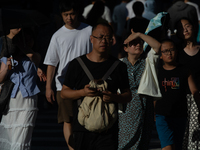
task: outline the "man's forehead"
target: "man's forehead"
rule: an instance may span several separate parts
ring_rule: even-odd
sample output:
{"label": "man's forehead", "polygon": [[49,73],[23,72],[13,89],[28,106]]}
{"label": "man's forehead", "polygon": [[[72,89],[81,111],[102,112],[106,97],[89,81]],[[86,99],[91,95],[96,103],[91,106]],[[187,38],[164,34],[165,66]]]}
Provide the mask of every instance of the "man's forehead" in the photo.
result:
{"label": "man's forehead", "polygon": [[111,36],[112,33],[111,32],[109,27],[101,25],[98,25],[94,31],[92,32],[99,35],[102,35]]}
{"label": "man's forehead", "polygon": [[65,14],[76,13],[72,8],[71,10],[63,12]]}

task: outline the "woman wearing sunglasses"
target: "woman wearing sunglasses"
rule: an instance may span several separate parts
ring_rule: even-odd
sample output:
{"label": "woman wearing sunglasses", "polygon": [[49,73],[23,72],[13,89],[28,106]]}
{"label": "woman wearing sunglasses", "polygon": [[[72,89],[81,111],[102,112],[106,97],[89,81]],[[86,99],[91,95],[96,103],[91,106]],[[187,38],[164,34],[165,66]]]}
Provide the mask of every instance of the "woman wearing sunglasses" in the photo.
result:
{"label": "woman wearing sunglasses", "polygon": [[[143,40],[145,40],[152,48],[149,53],[151,53],[157,58],[159,58],[158,52],[159,52],[160,43],[151,37],[142,33],[136,34],[132,30],[131,39],[129,38],[125,40],[124,49],[127,55],[122,60],[127,66],[127,68],[129,79],[130,88],[132,93],[132,100],[123,107],[123,112],[119,114],[119,143],[118,150],[126,149],[137,150],[139,149],[146,150],[148,149],[151,133],[153,122],[153,102],[150,98],[147,102],[147,97],[141,97],[137,94],[138,88],[142,74],[145,68],[145,55],[143,49]],[[126,43],[127,40],[131,42]]]}
{"label": "woman wearing sunglasses", "polygon": [[[173,41],[169,39],[165,39],[160,43],[154,39],[148,36],[141,33],[134,33],[132,30],[132,34],[125,41],[129,46],[124,50],[128,52],[127,63],[128,72],[134,75],[142,73],[144,69],[141,69],[145,64],[139,66],[138,70],[134,70],[130,69],[131,64],[132,65],[136,66],[138,61],[142,60],[141,53],[139,58],[138,56],[137,49],[139,43],[135,45],[130,46],[133,40],[140,38],[149,44],[152,49],[149,53],[155,54],[155,58],[158,53],[160,48],[161,53],[160,58],[163,62],[162,66],[158,67],[158,79],[160,91],[162,95],[161,99],[156,101],[155,105],[156,121],[156,126],[161,145],[162,150],[182,150],[188,147],[182,147],[185,128],[186,123],[187,119],[187,101],[186,96],[189,89],[194,97],[195,102],[199,111],[200,107],[200,98],[199,91],[196,86],[192,76],[189,70],[186,66],[181,65],[176,62],[177,50]],[[119,136],[119,143],[120,143],[124,144],[122,148],[119,149],[140,149],[144,150],[149,147],[141,147],[148,144],[148,140],[144,139],[148,137],[145,134],[150,124],[146,122],[146,115],[150,112],[147,112],[148,108],[148,101],[143,99],[141,100],[139,96],[135,93],[135,99],[128,103],[125,112],[120,117],[119,115],[120,132],[123,136]],[[130,75],[129,73],[130,87],[133,88],[132,84],[136,84],[141,79],[136,77],[131,79]],[[125,136],[125,138],[130,139],[130,144],[126,143],[127,144],[122,143],[126,140],[122,137],[130,134],[128,132],[134,132],[134,136],[130,138]],[[133,63],[133,58],[137,58],[135,63]],[[133,147],[128,147],[131,143],[134,144]],[[136,143],[139,143],[139,146],[135,147]],[[124,122],[124,117],[128,119]],[[143,103],[143,107],[139,106]],[[132,57],[136,55],[137,57]],[[141,51],[142,54],[142,48]]]}

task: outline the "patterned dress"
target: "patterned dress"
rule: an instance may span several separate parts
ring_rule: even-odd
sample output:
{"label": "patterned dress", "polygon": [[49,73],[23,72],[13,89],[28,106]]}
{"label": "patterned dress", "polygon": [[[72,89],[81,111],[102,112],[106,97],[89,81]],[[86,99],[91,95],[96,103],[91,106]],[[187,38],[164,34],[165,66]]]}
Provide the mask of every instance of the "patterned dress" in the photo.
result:
{"label": "patterned dress", "polygon": [[182,150],[200,150],[200,124],[198,122],[199,111],[193,96],[192,94],[188,94],[187,97],[188,111],[188,115],[186,127],[185,134],[183,140]]}
{"label": "patterned dress", "polygon": [[132,94],[132,99],[129,103],[128,102],[124,108],[125,109],[123,113],[119,113],[119,131],[118,140],[119,144],[118,146],[118,150],[136,150],[140,149],[143,150],[148,149],[149,141],[150,141],[151,131],[153,123],[153,101],[148,99],[148,102],[145,97],[141,98],[140,98],[137,92],[141,77],[145,67],[145,59],[139,59],[134,65],[134,67],[128,60],[126,56],[123,60],[124,63],[126,63],[127,67],[128,74],[130,87]]}

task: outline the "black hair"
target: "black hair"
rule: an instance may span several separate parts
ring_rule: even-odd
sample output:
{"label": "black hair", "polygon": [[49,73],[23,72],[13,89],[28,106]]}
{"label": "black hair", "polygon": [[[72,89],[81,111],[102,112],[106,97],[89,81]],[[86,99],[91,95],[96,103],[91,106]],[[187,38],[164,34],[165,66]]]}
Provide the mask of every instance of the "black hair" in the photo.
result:
{"label": "black hair", "polygon": [[166,42],[170,42],[175,45],[175,43],[172,39],[166,38],[164,39],[162,39],[160,43],[162,44]]}
{"label": "black hair", "polygon": [[74,0],[61,0],[59,5],[60,13],[68,11],[70,11],[72,8],[74,12],[79,12],[79,10],[80,6],[78,1]]}
{"label": "black hair", "polygon": [[[160,42],[161,44],[166,43],[164,42],[169,42],[173,44],[176,52],[176,56],[178,56],[179,50],[180,52],[179,44],[174,41],[174,40],[167,38],[165,39],[164,39]],[[164,63],[162,59],[160,59],[158,63],[158,68],[162,67]],[[160,47],[160,57],[161,55],[161,47],[162,45]],[[176,60],[177,60],[177,59],[176,58]]]}
{"label": "black hair", "polygon": [[144,11],[144,4],[142,2],[138,1],[134,3],[132,7],[133,11],[134,12],[136,16],[142,16],[142,14]]}
{"label": "black hair", "polygon": [[97,26],[100,25],[107,27],[108,27],[111,32],[111,35],[115,34],[114,33],[113,28],[107,23],[99,23],[95,25],[92,27],[92,33],[95,29],[96,31]]}
{"label": "black hair", "polygon": [[[172,43],[173,44],[175,49],[176,49],[176,51],[178,46],[176,42],[171,39],[167,38],[162,40],[161,41],[160,43],[162,44],[168,42]],[[160,53],[161,51],[161,45],[160,47]]]}
{"label": "black hair", "polygon": [[180,29],[183,29],[182,25],[181,20],[187,20],[192,26],[192,31],[193,37],[195,41],[193,42],[197,42],[196,39],[197,39],[199,27],[198,22],[195,22],[190,19],[186,17],[182,17],[179,21],[176,22],[175,27],[177,30],[177,35],[180,39],[181,38],[180,35],[180,34],[184,34],[182,33],[178,32],[182,30]]}

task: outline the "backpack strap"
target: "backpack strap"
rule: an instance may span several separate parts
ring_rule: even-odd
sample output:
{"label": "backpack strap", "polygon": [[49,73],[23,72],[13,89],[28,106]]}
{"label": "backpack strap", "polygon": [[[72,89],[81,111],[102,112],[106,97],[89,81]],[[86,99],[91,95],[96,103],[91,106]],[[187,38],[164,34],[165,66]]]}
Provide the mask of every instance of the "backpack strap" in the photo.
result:
{"label": "backpack strap", "polygon": [[83,69],[90,80],[93,80],[94,79],[92,75],[88,69],[85,64],[80,57],[75,58],[77,59]]}
{"label": "backpack strap", "polygon": [[118,59],[117,62],[116,60],[107,72],[103,77],[102,80],[106,80],[109,76],[114,70],[116,68],[120,61]]}
{"label": "backpack strap", "polygon": [[[93,80],[94,79],[92,75],[85,64],[80,57],[78,57],[76,58],[79,63],[83,69],[90,80]],[[77,102],[78,108],[80,106],[82,102],[81,103],[81,99],[78,99]]]}
{"label": "backpack strap", "polygon": [[[94,79],[92,75],[88,69],[85,64],[80,57],[78,57],[76,58],[79,63],[83,69],[90,80],[93,80]],[[118,59],[117,62],[116,60],[107,72],[103,77],[102,80],[106,80],[111,73],[112,73],[119,63],[120,62]]]}

